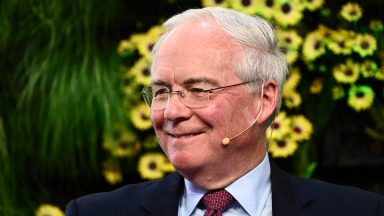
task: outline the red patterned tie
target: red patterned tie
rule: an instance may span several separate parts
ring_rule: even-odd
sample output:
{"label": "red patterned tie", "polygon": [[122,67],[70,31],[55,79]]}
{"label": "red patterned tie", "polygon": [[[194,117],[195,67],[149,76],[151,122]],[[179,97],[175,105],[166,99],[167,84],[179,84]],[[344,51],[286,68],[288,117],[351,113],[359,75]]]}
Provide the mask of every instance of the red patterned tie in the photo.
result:
{"label": "red patterned tie", "polygon": [[218,190],[214,191],[208,193],[203,196],[203,203],[207,209],[207,210],[204,215],[205,216],[222,216],[221,212],[227,208],[234,201],[234,197],[229,193],[223,189]]}

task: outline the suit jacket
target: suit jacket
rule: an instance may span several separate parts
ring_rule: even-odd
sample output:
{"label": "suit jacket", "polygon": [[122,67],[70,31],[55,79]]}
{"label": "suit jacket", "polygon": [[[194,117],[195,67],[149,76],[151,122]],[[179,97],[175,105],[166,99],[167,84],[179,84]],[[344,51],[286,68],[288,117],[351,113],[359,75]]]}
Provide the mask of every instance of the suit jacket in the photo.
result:
{"label": "suit jacket", "polygon": [[[291,175],[279,169],[271,163],[272,200],[273,216],[334,216],[384,216],[384,200],[383,196],[351,187],[338,186],[316,180],[302,179]],[[71,201],[67,207],[66,216],[144,216],[148,215],[165,216],[176,216],[178,211],[179,198],[183,191],[184,187],[184,178],[177,173],[172,173],[162,180],[145,182],[144,183],[128,185],[110,192],[98,193],[84,196]]]}

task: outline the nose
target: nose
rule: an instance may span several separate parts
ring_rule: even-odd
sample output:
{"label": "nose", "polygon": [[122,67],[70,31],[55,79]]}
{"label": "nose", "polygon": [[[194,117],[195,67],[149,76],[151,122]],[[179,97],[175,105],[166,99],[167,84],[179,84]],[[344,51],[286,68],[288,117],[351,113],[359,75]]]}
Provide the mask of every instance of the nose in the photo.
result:
{"label": "nose", "polygon": [[[192,112],[191,109],[186,106],[183,102],[181,98],[183,93],[180,91],[174,91],[170,94],[169,98],[170,97],[168,102],[164,110],[164,118],[169,120],[174,121],[182,119],[187,119],[191,116]],[[177,94],[177,97],[173,97],[172,98],[173,94]]]}

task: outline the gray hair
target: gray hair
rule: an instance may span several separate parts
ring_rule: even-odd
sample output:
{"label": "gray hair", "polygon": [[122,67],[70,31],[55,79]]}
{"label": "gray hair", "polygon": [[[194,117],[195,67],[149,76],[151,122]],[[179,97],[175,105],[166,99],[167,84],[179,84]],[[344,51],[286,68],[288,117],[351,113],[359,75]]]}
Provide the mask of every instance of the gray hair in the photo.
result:
{"label": "gray hair", "polygon": [[[282,87],[288,73],[288,66],[285,60],[284,55],[278,48],[278,40],[274,29],[269,22],[257,16],[251,16],[229,9],[214,7],[208,7],[200,9],[189,9],[180,14],[174,16],[167,20],[163,25],[167,32],[159,38],[152,51],[154,64],[155,64],[157,51],[168,34],[174,29],[186,23],[202,21],[209,17],[213,18],[221,29],[234,41],[243,47],[243,52],[240,56],[238,65],[236,65],[236,71],[240,79],[245,82],[246,81],[256,80],[259,82],[254,82],[249,85],[253,92],[258,89],[262,83],[271,80],[277,81],[278,86],[279,98],[278,103],[274,112],[276,114],[279,110],[281,106],[281,97]],[[273,114],[267,124],[270,124],[274,116]]]}

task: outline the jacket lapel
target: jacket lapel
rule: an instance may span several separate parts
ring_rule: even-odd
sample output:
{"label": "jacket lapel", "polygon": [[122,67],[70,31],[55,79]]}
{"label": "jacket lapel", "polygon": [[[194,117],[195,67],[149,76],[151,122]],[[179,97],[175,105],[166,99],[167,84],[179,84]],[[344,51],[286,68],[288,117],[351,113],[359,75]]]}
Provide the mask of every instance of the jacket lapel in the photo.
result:
{"label": "jacket lapel", "polygon": [[143,192],[147,194],[145,195],[140,204],[149,214],[154,215],[175,216],[178,214],[179,198],[183,191],[184,187],[184,179],[176,172],[169,175],[162,180],[150,186],[147,191]]}
{"label": "jacket lapel", "polygon": [[271,171],[272,193],[272,202],[273,216],[296,216],[305,215],[304,207],[309,204],[312,200],[306,192],[302,191],[299,182],[297,178],[281,170],[271,161]]}

